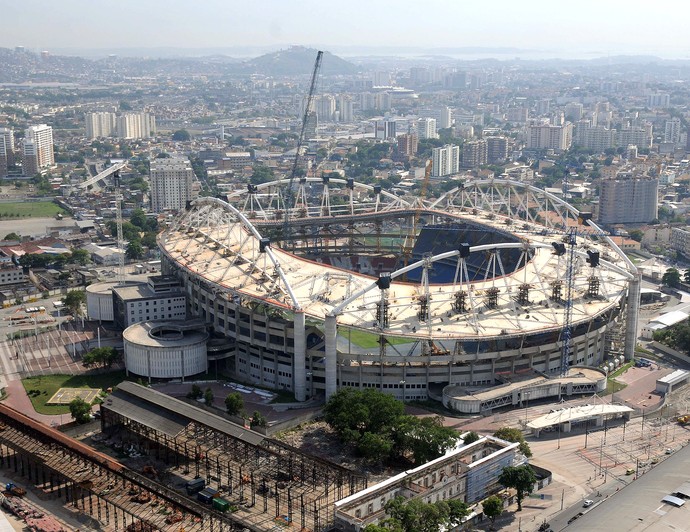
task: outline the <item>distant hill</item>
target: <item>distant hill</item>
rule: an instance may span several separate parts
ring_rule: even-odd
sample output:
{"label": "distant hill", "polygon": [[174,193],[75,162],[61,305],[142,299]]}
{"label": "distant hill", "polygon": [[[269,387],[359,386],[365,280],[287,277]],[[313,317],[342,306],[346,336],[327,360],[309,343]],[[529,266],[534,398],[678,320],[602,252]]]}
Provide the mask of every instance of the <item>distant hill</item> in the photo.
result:
{"label": "distant hill", "polygon": [[[294,46],[287,49],[263,55],[245,63],[245,67],[256,73],[273,76],[291,76],[311,74],[318,50],[299,46]],[[324,52],[321,68],[321,72],[326,75],[345,75],[358,72],[358,66],[328,52]]]}

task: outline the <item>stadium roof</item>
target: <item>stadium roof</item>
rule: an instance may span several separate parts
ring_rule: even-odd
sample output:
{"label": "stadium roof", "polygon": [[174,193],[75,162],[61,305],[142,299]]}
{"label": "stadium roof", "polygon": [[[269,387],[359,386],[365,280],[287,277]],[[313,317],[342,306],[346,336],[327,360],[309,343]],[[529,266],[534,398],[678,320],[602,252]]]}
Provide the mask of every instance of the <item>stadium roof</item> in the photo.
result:
{"label": "stadium roof", "polygon": [[629,412],[634,412],[632,408],[625,406],[605,404],[587,405],[557,410],[528,422],[527,427],[534,429],[541,429],[563,423],[580,421],[594,418],[600,416],[623,414]]}

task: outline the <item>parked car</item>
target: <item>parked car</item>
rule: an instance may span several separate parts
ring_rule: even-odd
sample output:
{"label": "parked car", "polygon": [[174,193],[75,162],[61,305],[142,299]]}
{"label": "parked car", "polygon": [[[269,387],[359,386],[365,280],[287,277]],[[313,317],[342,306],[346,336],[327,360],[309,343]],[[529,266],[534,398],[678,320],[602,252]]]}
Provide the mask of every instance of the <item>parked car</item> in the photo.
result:
{"label": "parked car", "polygon": [[585,499],[583,503],[583,507],[587,508],[593,505],[594,503],[594,501],[590,499]]}

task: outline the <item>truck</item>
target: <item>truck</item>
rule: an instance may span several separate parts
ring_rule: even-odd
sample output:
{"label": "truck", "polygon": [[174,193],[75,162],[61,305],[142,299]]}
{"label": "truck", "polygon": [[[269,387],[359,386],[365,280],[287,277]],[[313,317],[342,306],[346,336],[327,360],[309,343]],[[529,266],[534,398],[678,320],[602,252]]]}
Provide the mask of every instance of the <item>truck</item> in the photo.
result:
{"label": "truck", "polygon": [[230,503],[226,500],[219,497],[213,498],[212,504],[212,508],[222,513],[227,513],[230,507]]}
{"label": "truck", "polygon": [[198,493],[205,488],[206,483],[204,478],[197,478],[187,482],[185,485],[186,493],[191,496]]}
{"label": "truck", "polygon": [[10,494],[17,497],[22,497],[26,494],[26,490],[18,486],[17,486],[13,483],[7,483],[5,487],[5,491]]}
{"label": "truck", "polygon": [[207,504],[212,504],[214,498],[219,496],[219,491],[212,488],[205,488],[197,494],[197,499],[201,502]]}

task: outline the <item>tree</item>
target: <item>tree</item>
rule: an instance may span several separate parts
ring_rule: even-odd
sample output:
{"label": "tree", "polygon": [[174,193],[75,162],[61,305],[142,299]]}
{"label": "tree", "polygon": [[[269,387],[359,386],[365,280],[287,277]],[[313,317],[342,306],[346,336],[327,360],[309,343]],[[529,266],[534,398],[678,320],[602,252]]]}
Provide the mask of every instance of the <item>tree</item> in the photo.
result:
{"label": "tree", "polygon": [[267,427],[267,420],[262,413],[258,411],[254,411],[251,418],[250,423],[250,427]]}
{"label": "tree", "polygon": [[187,396],[188,398],[196,400],[202,397],[203,393],[201,389],[197,384],[193,384],[190,391]]}
{"label": "tree", "polygon": [[242,397],[239,392],[233,392],[229,394],[225,397],[226,412],[230,415],[238,415],[243,411],[244,405]]}
{"label": "tree", "polygon": [[266,166],[262,165],[256,165],[250,180],[251,183],[256,185],[271,181],[273,180],[274,175],[272,170]]}
{"label": "tree", "polygon": [[144,250],[142,244],[138,241],[130,241],[127,246],[126,253],[126,257],[131,260],[138,260],[144,257]]}
{"label": "tree", "polygon": [[480,435],[474,431],[470,431],[464,436],[463,441],[465,445],[468,445],[480,439]]}
{"label": "tree", "polygon": [[73,249],[70,255],[70,260],[80,265],[85,265],[89,264],[90,260],[90,255],[88,251],[83,249]]}
{"label": "tree", "polygon": [[644,236],[644,232],[638,229],[634,229],[629,231],[629,237],[637,242],[642,242]]}
{"label": "tree", "polygon": [[463,518],[467,516],[469,512],[466,504],[458,500],[439,501],[432,503],[426,503],[420,499],[413,499],[407,500],[402,497],[396,497],[385,504],[385,510],[388,517],[378,525],[370,525],[365,528],[365,532],[393,531],[398,532],[435,532],[459,525]]}
{"label": "tree", "polygon": [[175,141],[189,141],[191,140],[191,136],[189,132],[188,131],[184,129],[179,129],[181,130],[176,130],[172,135],[172,140]]}
{"label": "tree", "polygon": [[523,433],[519,429],[507,427],[503,427],[494,433],[494,437],[496,437],[506,441],[520,444],[519,450],[525,457],[529,458],[533,455],[528,444],[525,440]]}
{"label": "tree", "polygon": [[520,466],[509,466],[504,468],[499,476],[499,483],[506,487],[515,489],[517,493],[518,511],[522,510],[521,504],[525,495],[531,493],[537,480],[533,470],[529,465],[524,465]]}
{"label": "tree", "polygon": [[86,367],[94,365],[110,368],[112,364],[118,362],[121,358],[119,353],[115,347],[102,347],[100,348],[96,348],[91,350],[84,355],[82,361]]}
{"label": "tree", "polygon": [[489,518],[493,527],[496,518],[502,514],[503,510],[503,501],[499,496],[493,495],[483,501],[482,504],[483,513]]}
{"label": "tree", "polygon": [[396,450],[402,455],[411,454],[416,464],[422,464],[441,456],[458,441],[458,433],[452,428],[443,426],[443,418],[439,416],[419,418],[412,416],[401,416],[394,430],[394,437],[396,444]]}
{"label": "tree", "polygon": [[2,239],[5,241],[17,241],[21,240],[21,239],[20,235],[14,232],[12,232],[8,234]]}
{"label": "tree", "polygon": [[147,228],[147,220],[146,213],[141,209],[135,209],[132,213],[130,217],[130,223],[136,226],[144,232]]}
{"label": "tree", "polygon": [[76,316],[80,316],[82,313],[82,307],[86,302],[86,294],[84,291],[74,290],[67,292],[67,293],[62,300],[63,305],[69,310],[69,312]]}
{"label": "tree", "polygon": [[78,397],[69,402],[69,407],[70,413],[72,417],[77,423],[82,424],[89,422],[91,418],[90,416],[91,412],[91,405],[82,398]]}
{"label": "tree", "polygon": [[141,240],[141,245],[150,249],[157,247],[157,234],[154,232],[146,232]]}
{"label": "tree", "polygon": [[210,387],[205,390],[204,395],[204,403],[208,406],[212,406],[213,404],[214,396],[213,392]]}
{"label": "tree", "polygon": [[662,277],[662,284],[669,287],[679,287],[681,280],[680,272],[675,268],[668,268]]}

